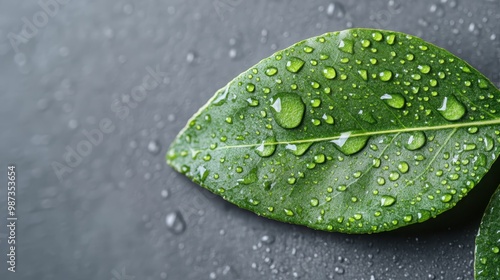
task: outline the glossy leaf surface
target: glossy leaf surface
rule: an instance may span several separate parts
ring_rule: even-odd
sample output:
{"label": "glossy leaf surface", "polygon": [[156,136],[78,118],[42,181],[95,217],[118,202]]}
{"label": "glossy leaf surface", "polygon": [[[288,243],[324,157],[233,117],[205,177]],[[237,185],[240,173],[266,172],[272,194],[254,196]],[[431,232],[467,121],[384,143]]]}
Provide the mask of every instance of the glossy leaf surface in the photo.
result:
{"label": "glossy leaf surface", "polygon": [[500,94],[494,85],[468,64],[445,50],[412,36],[396,32],[365,29],[352,29],[311,38],[278,52],[241,74],[223,88],[194,116],[172,144],[167,155],[167,163],[197,183],[236,205],[273,219],[323,230],[356,233],[380,232],[427,220],[452,207],[476,185],[498,156],[500,127]]}
{"label": "glossy leaf surface", "polygon": [[491,199],[482,220],[478,234],[476,238],[475,259],[475,279],[480,280],[500,279],[500,186]]}

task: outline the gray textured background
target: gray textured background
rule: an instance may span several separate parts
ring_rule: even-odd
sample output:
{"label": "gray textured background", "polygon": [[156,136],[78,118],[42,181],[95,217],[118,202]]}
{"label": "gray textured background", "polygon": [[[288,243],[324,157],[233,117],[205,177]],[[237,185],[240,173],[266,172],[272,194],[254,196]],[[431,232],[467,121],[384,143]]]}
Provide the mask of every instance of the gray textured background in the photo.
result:
{"label": "gray textured background", "polygon": [[[38,1],[14,1],[0,0],[0,198],[5,206],[7,163],[16,163],[18,173],[18,261],[16,274],[6,272],[6,227],[0,226],[0,279],[103,279],[107,280],[182,279],[472,279],[474,238],[488,196],[500,179],[491,173],[457,208],[428,223],[388,233],[360,236],[321,232],[267,220],[240,209],[210,194],[176,173],[165,164],[164,155],[169,144],[191,115],[234,76],[276,51],[300,40],[327,32],[353,27],[375,27],[407,32],[446,48],[472,64],[496,84],[500,86],[500,0],[433,0],[425,1],[377,0],[335,2],[327,0],[301,1],[270,0],[266,1],[221,0],[63,1],[46,11]],[[92,145],[87,155],[57,176],[52,165],[63,162],[68,149],[76,149],[87,141],[83,131],[93,131],[107,118],[115,131],[103,134],[102,141]],[[137,100],[138,87],[148,75],[153,85]],[[6,224],[6,211],[3,205],[0,210],[0,225]],[[151,69],[162,72],[159,76],[150,76]]]}

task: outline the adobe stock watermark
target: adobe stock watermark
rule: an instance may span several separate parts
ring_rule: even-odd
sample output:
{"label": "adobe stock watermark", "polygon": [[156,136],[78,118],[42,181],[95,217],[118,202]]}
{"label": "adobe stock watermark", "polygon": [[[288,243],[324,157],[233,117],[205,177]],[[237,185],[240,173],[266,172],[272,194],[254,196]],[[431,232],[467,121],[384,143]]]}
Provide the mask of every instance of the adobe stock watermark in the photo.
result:
{"label": "adobe stock watermark", "polygon": [[234,9],[242,3],[243,3],[243,0],[213,0],[212,4],[220,20],[223,21],[225,20],[224,15],[226,12],[230,12],[234,11]]}
{"label": "adobe stock watermark", "polygon": [[[82,163],[84,159],[92,154],[94,148],[102,144],[105,139],[106,135],[110,134],[116,130],[116,123],[110,118],[106,117],[96,123],[96,127],[88,130],[86,129],[81,130],[81,140],[74,145],[67,145],[62,156],[62,161],[52,161],[51,165],[55,174],[61,183],[63,183],[65,176],[69,176]],[[168,82],[168,77],[167,73],[160,70],[159,65],[154,69],[151,67],[146,67],[147,74],[142,79],[142,83],[131,89],[130,94],[131,99],[127,102],[123,102],[116,98],[110,106],[110,110],[114,113],[115,119],[122,121],[129,117],[131,110],[135,108],[147,98],[149,92],[153,91],[161,85]]]}
{"label": "adobe stock watermark", "polygon": [[402,12],[402,7],[401,9],[402,1],[400,0],[390,0],[387,4],[387,9],[376,11],[378,12],[372,12],[369,17],[375,24],[377,28],[382,29],[388,26],[391,21],[392,21],[392,17]]}
{"label": "adobe stock watermark", "polygon": [[38,3],[40,9],[31,16],[31,18],[25,17],[20,18],[23,23],[23,25],[21,29],[18,33],[10,32],[6,35],[12,47],[16,53],[19,53],[19,45],[27,43],[39,33],[39,30],[44,28],[48,24],[50,19],[55,17],[59,12],[62,7],[68,4],[72,0],[39,0]]}

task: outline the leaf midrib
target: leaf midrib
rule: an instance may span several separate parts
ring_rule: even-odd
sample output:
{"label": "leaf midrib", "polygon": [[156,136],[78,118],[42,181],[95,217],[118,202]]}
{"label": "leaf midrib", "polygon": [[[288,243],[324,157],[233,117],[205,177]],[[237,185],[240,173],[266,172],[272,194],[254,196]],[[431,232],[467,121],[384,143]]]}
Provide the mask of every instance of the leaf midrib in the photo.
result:
{"label": "leaf midrib", "polygon": [[256,147],[261,145],[268,146],[279,145],[292,144],[296,144],[313,143],[320,142],[337,140],[341,138],[343,134],[347,133],[351,133],[348,138],[372,136],[393,134],[420,131],[436,130],[457,129],[467,127],[473,127],[488,126],[500,124],[500,118],[496,119],[482,121],[461,123],[455,123],[444,125],[433,126],[417,127],[410,127],[399,129],[387,130],[375,131],[355,132],[349,131],[343,132],[338,135],[329,137],[316,138],[306,139],[287,141],[281,141],[261,143],[252,144],[232,145],[218,147],[214,150],[230,149],[235,148],[241,148]]}

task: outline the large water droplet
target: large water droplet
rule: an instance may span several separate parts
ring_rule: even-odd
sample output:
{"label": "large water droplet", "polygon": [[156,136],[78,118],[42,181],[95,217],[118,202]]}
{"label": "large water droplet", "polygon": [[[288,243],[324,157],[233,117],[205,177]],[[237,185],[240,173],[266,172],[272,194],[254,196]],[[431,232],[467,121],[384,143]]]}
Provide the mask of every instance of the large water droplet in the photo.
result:
{"label": "large water droplet", "polygon": [[310,201],[311,206],[315,207],[318,206],[319,202],[319,200],[315,198],[312,198]]}
{"label": "large water droplet", "polygon": [[198,178],[201,181],[199,182],[204,182],[208,176],[209,172],[204,166],[200,166],[197,168]]}
{"label": "large water droplet", "polygon": [[392,196],[387,195],[383,195],[381,199],[381,206],[386,207],[393,205],[396,201],[396,198]]}
{"label": "large water droplet", "polygon": [[465,106],[453,95],[451,95],[447,97],[444,97],[441,107],[437,109],[444,118],[450,121],[453,121],[461,119],[464,115],[466,111],[466,110]]}
{"label": "large water droplet", "polygon": [[362,39],[361,42],[361,44],[363,48],[367,48],[371,45],[371,41],[366,39]]}
{"label": "large water droplet", "polygon": [[483,89],[487,89],[488,87],[488,82],[484,79],[478,79],[478,84],[479,88]]}
{"label": "large water droplet", "polygon": [[393,34],[391,34],[386,37],[386,41],[389,45],[393,45],[395,41],[396,36]]}
{"label": "large water droplet", "polygon": [[490,151],[494,148],[494,140],[489,136],[485,136],[483,142],[484,140],[485,150],[485,151],[489,152]]}
{"label": "large water droplet", "polygon": [[324,77],[328,79],[334,79],[336,76],[336,70],[332,67],[325,67],[322,72]]}
{"label": "large water droplet", "polygon": [[247,92],[252,93],[255,91],[255,85],[251,83],[248,83],[246,86],[246,88]]}
{"label": "large water droplet", "polygon": [[328,17],[332,17],[343,18],[345,14],[345,10],[341,3],[335,2],[333,2],[328,5],[326,9],[326,14],[327,12]]}
{"label": "large water droplet", "polygon": [[408,172],[409,168],[409,166],[407,162],[406,162],[403,161],[398,164],[398,169],[402,174],[403,172],[403,174]]}
{"label": "large water droplet", "polygon": [[453,198],[454,197],[450,194],[445,194],[441,196],[440,200],[445,203],[450,202]]}
{"label": "large water droplet", "polygon": [[168,230],[174,234],[178,235],[183,233],[184,232],[186,228],[186,224],[182,215],[179,211],[168,213],[165,219],[166,225]]}
{"label": "large water droplet", "polygon": [[259,101],[257,99],[253,98],[249,98],[245,101],[247,101],[250,107],[255,107],[259,105]]}
{"label": "large water droplet", "polygon": [[413,218],[413,216],[411,215],[405,215],[403,218],[404,221],[407,222],[411,222]]}
{"label": "large water droplet", "polygon": [[496,254],[500,253],[500,248],[496,246],[493,246],[491,249],[491,251],[495,254]]}
{"label": "large water droplet", "polygon": [[334,124],[334,120],[332,116],[324,114],[322,117],[323,120],[328,124]]}
{"label": "large water droplet", "polygon": [[476,149],[477,147],[477,145],[473,143],[467,143],[463,145],[463,150],[466,151],[471,151]]}
{"label": "large water droplet", "polygon": [[401,175],[397,172],[394,171],[390,173],[389,176],[389,180],[394,181],[398,180],[400,176]]}
{"label": "large water droplet", "polygon": [[351,137],[351,132],[345,132],[347,133],[342,133],[338,140],[337,139],[330,142],[334,143],[337,149],[346,155],[351,155],[356,153],[360,151],[365,147],[367,142],[369,138],[368,136],[361,136]]}
{"label": "large water droplet", "polygon": [[383,71],[379,73],[379,77],[381,81],[387,81],[391,80],[392,76],[392,72],[390,70],[387,70]]}
{"label": "large water droplet", "polygon": [[294,149],[290,149],[294,155],[300,156],[304,154],[309,148],[313,143],[312,142],[308,142],[308,143],[295,144],[294,147],[295,145]]}
{"label": "large water droplet", "polygon": [[326,159],[325,155],[323,154],[318,154],[314,156],[314,162],[317,163],[324,163]]}
{"label": "large water droplet", "polygon": [[274,243],[276,238],[275,237],[274,235],[265,235],[261,237],[261,241],[265,244],[268,244],[269,245]]}
{"label": "large water droplet", "polygon": [[273,76],[277,74],[278,73],[278,69],[274,67],[270,66],[272,67],[268,67],[265,71],[265,74],[268,76]]}
{"label": "large water droplet", "polygon": [[409,150],[413,151],[418,149],[425,145],[427,138],[424,132],[420,131],[417,131],[413,132],[404,134],[406,135],[402,138],[406,139],[404,141],[404,147]]}
{"label": "large water droplet", "polygon": [[294,93],[279,93],[274,96],[275,103],[273,103],[272,107],[274,110],[274,119],[281,127],[290,129],[299,126],[302,121],[304,115],[305,109],[305,105],[302,100],[300,96]]}
{"label": "large water droplet", "polygon": [[288,61],[287,60],[286,69],[289,71],[293,73],[297,73],[302,68],[305,63],[302,59],[295,57],[290,57]]}
{"label": "large water droplet", "polygon": [[383,177],[378,177],[377,179],[377,183],[382,186],[383,185],[384,185],[386,181],[385,180]]}
{"label": "large water droplet", "polygon": [[405,99],[402,95],[397,93],[392,93],[394,94],[385,94],[381,96],[381,99],[388,105],[393,108],[400,109],[404,107],[405,105],[406,100]]}
{"label": "large water droplet", "polygon": [[417,220],[418,222],[422,222],[427,220],[431,217],[431,213],[427,210],[419,210],[421,211],[417,213]]}
{"label": "large water droplet", "polygon": [[368,74],[367,70],[362,69],[358,71],[358,73],[361,77],[362,79],[366,81],[367,79],[368,81]]}
{"label": "large water droplet", "polygon": [[255,150],[258,155],[262,157],[268,157],[272,155],[275,152],[276,148],[276,144],[273,144],[277,141],[276,140],[274,137],[270,137],[264,141],[258,146],[257,146],[256,150]]}
{"label": "large water droplet", "polygon": [[376,41],[381,41],[383,39],[383,35],[379,32],[378,31],[373,33],[372,34],[372,38]]}
{"label": "large water droplet", "polygon": [[161,197],[165,199],[168,198],[169,194],[168,190],[167,189],[163,189],[161,192]]}
{"label": "large water droplet", "polygon": [[310,101],[312,107],[316,108],[320,106],[321,104],[321,99],[312,99],[311,102]]}
{"label": "large water droplet", "polygon": [[161,148],[160,144],[157,140],[154,140],[150,141],[147,148],[149,152],[153,155],[157,155],[160,152]]}
{"label": "large water droplet", "polygon": [[419,69],[421,73],[426,74],[430,72],[431,68],[429,65],[419,65],[418,68]]}
{"label": "large water droplet", "polygon": [[354,43],[352,40],[348,39],[342,39],[339,44],[339,49],[344,52],[351,54],[353,53],[353,49]]}

